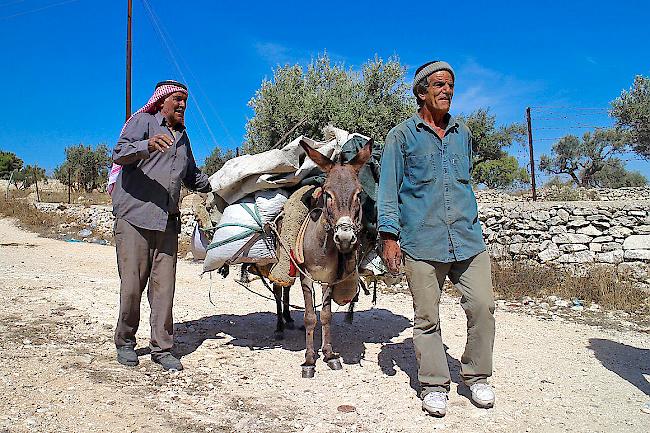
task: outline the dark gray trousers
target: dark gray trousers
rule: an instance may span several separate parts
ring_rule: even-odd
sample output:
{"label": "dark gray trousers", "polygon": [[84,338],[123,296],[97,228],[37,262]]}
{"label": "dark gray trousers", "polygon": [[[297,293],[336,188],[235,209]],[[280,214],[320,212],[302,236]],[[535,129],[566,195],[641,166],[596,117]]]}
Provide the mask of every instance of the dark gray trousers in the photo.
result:
{"label": "dark gray trousers", "polygon": [[177,218],[169,218],[165,232],[144,229],[136,227],[124,220],[117,217],[114,228],[114,235],[116,246],[118,270],[121,281],[119,315],[115,332],[115,347],[130,346],[135,347],[136,343],[135,335],[140,321],[140,305],[142,294],[148,282],[147,296],[151,310],[150,321],[151,330],[150,347],[153,354],[168,351],[173,347],[173,323],[172,310],[175,287],[176,265],[178,245]]}

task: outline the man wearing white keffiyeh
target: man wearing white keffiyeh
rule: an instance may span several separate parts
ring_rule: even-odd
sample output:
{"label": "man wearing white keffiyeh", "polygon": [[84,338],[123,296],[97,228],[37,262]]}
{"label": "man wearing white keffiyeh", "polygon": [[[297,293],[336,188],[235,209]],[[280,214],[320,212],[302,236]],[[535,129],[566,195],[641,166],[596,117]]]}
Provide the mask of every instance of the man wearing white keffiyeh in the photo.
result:
{"label": "man wearing white keffiyeh", "polygon": [[197,168],[184,124],[184,117],[188,93],[185,85],[174,81],[164,81],[157,85],[154,93],[146,105],[129,118],[122,130],[112,156],[114,162],[109,181],[109,191],[112,195],[118,268],[121,280],[120,295],[120,309],[115,334],[118,362],[130,366],[138,365],[135,336],[140,319],[140,302],[143,291],[147,287],[151,313],[151,335],[150,344],[152,360],[162,365],[165,370],[182,370],[182,363],[170,353],[173,346],[173,326],[172,309],[175,286],[176,260],[180,222],[179,200],[181,184],[192,190],[210,192],[208,177]]}

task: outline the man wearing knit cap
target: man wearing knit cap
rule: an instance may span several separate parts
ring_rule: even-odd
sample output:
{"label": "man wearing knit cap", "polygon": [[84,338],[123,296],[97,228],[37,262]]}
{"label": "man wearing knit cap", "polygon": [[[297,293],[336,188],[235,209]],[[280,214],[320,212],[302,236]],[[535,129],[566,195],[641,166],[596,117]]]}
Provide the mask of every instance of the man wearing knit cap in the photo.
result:
{"label": "man wearing knit cap", "polygon": [[467,342],[461,360],[461,375],[475,405],[486,408],[494,406],[495,395],[486,379],[492,375],[492,356],[495,328],[490,262],[483,239],[470,174],[474,149],[472,135],[465,124],[449,114],[454,91],[455,75],[451,65],[442,61],[433,61],[418,67],[413,83],[413,92],[417,100],[418,111],[390,131],[386,139],[382,160],[378,197],[378,227],[382,240],[384,261],[392,273],[398,274],[402,263],[412,293],[414,309],[413,339],[418,363],[418,376],[422,389],[423,409],[434,416],[445,416],[450,385],[450,375],[441,335],[439,303],[444,282],[447,277],[462,294],[461,305],[467,315]]}
{"label": "man wearing knit cap", "polygon": [[170,353],[173,346],[173,324],[172,311],[176,271],[176,260],[180,227],[179,201],[181,184],[192,190],[210,192],[208,177],[197,168],[184,124],[184,116],[188,94],[186,86],[175,81],[164,81],[157,84],[153,95],[146,105],[129,118],[123,128],[112,155],[114,163],[109,180],[109,188],[113,201],[114,227],[118,269],[121,280],[119,314],[114,337],[118,362],[128,366],[138,365],[139,360],[135,351],[136,341],[135,335],[140,321],[140,300],[146,285],[151,312],[150,318],[151,332],[150,344],[151,358],[166,370],[183,370],[182,363]]}

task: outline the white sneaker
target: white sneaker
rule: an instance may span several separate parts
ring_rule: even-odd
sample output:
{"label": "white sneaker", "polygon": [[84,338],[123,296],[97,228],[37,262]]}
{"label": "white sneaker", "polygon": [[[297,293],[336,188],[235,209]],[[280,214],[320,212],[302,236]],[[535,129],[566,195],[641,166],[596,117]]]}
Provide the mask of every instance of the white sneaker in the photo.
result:
{"label": "white sneaker", "polygon": [[470,386],[471,396],[472,401],[482,408],[490,408],[494,406],[495,398],[495,394],[492,388],[489,384],[485,383],[477,383]]}
{"label": "white sneaker", "polygon": [[422,404],[422,408],[431,415],[439,417],[442,417],[446,415],[447,401],[448,397],[446,392],[429,392],[423,399]]}

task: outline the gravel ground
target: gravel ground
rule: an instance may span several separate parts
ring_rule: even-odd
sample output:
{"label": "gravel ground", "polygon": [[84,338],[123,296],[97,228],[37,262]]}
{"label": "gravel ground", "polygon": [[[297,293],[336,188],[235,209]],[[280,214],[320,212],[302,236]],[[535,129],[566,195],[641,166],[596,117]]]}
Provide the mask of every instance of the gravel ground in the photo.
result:
{"label": "gravel ground", "polygon": [[[444,295],[440,311],[453,379],[447,417],[440,419],[424,416],[417,395],[416,363],[411,340],[412,305],[406,293],[381,294],[374,309],[368,296],[361,299],[352,325],[345,324],[343,308],[335,315],[334,342],[345,363],[342,371],[331,371],[319,360],[315,379],[301,379],[300,365],[304,357],[304,336],[300,330],[287,331],[285,340],[274,341],[274,303],[242,288],[231,278],[200,276],[201,264],[179,261],[175,314],[177,349],[187,370],[179,373],[165,373],[146,356],[149,309],[144,302],[139,333],[140,367],[127,368],[115,363],[112,335],[117,309],[119,284],[113,247],[42,238],[20,229],[10,220],[0,218],[0,346],[2,353],[0,364],[0,432],[170,432],[425,432],[432,431],[495,432],[650,432],[650,415],[641,410],[650,397],[650,334],[636,330],[579,323],[567,318],[523,314],[503,303],[498,306],[493,385],[497,394],[496,406],[489,410],[473,407],[458,379],[459,360],[465,341],[465,318],[456,298]],[[252,283],[251,289],[266,294],[260,283]],[[292,312],[298,326],[302,323],[301,311]],[[291,303],[302,305],[298,289]]]}

